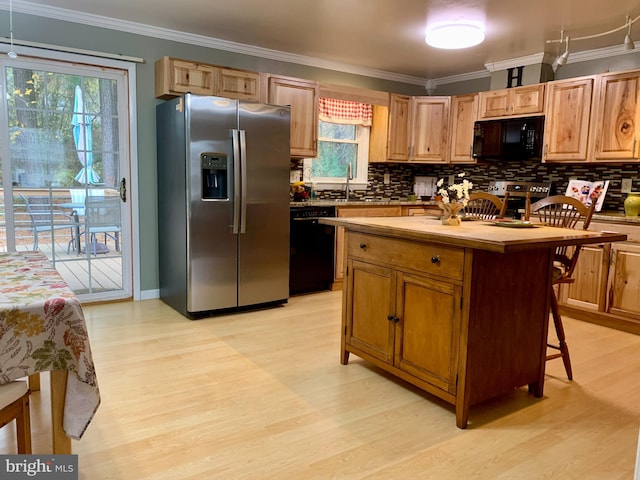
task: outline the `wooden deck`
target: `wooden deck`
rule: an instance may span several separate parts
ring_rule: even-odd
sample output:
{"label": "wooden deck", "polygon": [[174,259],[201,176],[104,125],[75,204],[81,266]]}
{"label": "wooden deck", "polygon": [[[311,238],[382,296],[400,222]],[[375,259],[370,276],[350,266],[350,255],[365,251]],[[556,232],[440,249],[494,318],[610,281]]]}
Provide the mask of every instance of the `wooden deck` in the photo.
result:
{"label": "wooden deck", "polygon": [[[52,250],[51,244],[40,241],[39,250],[43,252],[48,258],[54,262],[55,267],[72,290],[78,295],[96,293],[122,289],[122,261],[120,252],[116,252],[113,243],[108,244],[109,253],[94,255],[79,254],[73,250],[67,253],[67,242],[56,243]],[[28,245],[17,245],[17,251],[28,250],[32,249],[32,243]]]}

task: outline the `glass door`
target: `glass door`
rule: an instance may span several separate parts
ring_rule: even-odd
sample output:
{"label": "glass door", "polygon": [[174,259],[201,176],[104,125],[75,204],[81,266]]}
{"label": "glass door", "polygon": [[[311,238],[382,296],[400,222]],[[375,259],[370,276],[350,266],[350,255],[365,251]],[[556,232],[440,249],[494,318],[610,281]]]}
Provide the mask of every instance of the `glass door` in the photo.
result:
{"label": "glass door", "polygon": [[132,296],[130,210],[125,188],[129,177],[127,84],[125,71],[20,56],[16,59],[2,59],[2,102],[0,114],[0,150],[2,157],[2,176],[0,251],[40,250],[48,256],[68,284],[83,301],[125,298]]}

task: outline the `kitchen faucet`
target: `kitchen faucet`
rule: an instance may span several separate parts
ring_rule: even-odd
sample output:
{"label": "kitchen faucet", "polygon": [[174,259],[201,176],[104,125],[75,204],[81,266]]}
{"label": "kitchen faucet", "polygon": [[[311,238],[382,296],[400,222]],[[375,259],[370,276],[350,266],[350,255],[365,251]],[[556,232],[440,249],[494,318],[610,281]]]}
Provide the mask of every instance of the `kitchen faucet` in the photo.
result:
{"label": "kitchen faucet", "polygon": [[345,191],[345,200],[349,200],[350,196],[350,180],[352,180],[353,179],[352,174],[352,168],[350,163],[348,163],[347,168],[346,184]]}

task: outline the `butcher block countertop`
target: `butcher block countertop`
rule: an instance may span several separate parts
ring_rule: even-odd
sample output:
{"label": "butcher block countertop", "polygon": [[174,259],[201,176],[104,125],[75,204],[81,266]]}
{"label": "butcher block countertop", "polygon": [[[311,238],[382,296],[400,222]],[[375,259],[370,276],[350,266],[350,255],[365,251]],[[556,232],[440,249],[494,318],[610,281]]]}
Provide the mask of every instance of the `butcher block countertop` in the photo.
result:
{"label": "butcher block countertop", "polygon": [[587,231],[541,226],[529,228],[499,226],[489,221],[465,221],[459,226],[442,225],[440,220],[422,216],[412,217],[382,217],[324,218],[318,219],[321,223],[344,227],[349,230],[432,243],[504,253],[526,250],[572,245],[623,241],[627,239],[627,235],[613,232]]}

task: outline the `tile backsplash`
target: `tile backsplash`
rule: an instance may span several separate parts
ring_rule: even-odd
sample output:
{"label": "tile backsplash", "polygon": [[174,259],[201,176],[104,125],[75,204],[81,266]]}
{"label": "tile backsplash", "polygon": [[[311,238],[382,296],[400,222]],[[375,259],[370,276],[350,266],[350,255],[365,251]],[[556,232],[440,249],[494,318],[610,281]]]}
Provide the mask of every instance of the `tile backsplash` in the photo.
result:
{"label": "tile backsplash", "polygon": [[[603,164],[549,164],[539,162],[525,161],[521,162],[479,164],[469,165],[428,165],[406,164],[370,164],[368,172],[368,186],[366,190],[353,190],[354,197],[365,199],[404,199],[412,192],[414,177],[418,175],[442,177],[463,172],[470,181],[474,183],[474,191],[486,191],[490,180],[508,180],[529,181],[554,184],[558,193],[564,193],[570,179],[575,178],[588,181],[603,180],[610,180],[603,210],[612,211],[624,211],[623,204],[626,194],[621,193],[621,183],[623,178],[632,178],[632,191],[640,191],[640,164],[625,164],[621,165]],[[344,190],[323,190],[318,192],[319,198],[337,198],[344,195]],[[389,174],[390,180],[388,184],[383,183],[385,174]]]}

